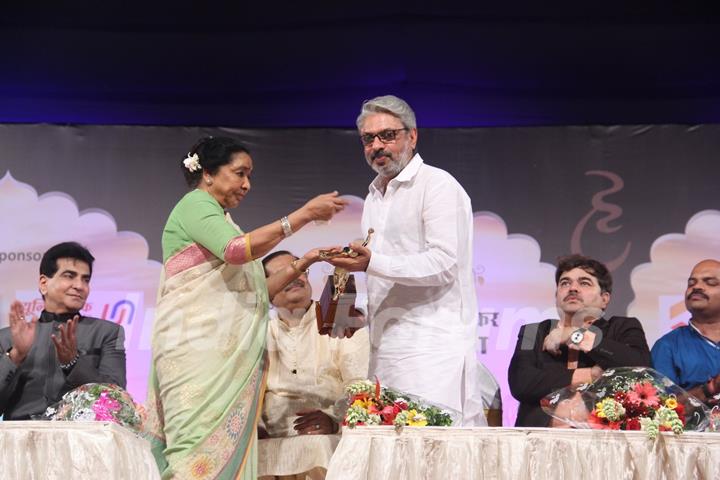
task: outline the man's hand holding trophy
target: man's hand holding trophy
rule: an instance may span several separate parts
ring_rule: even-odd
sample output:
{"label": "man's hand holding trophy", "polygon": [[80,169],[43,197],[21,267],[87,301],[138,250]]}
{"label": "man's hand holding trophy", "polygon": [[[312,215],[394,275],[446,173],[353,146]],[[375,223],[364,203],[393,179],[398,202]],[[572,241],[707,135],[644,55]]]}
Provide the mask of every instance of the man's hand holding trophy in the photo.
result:
{"label": "man's hand holding trophy", "polygon": [[364,315],[354,307],[357,293],[354,277],[350,272],[357,271],[365,271],[369,262],[371,252],[367,247],[374,231],[371,227],[363,243],[354,243],[341,249],[321,250],[319,254],[320,259],[327,261],[335,266],[333,274],[329,276],[319,301],[316,305],[316,312],[319,334],[327,334],[336,337],[351,337],[355,331],[364,326]]}

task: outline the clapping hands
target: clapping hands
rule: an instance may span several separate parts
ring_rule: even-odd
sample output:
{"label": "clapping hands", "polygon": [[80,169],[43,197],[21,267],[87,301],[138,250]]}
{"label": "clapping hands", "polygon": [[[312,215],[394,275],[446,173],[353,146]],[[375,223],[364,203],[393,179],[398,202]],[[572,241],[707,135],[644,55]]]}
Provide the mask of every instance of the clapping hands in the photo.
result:
{"label": "clapping hands", "polygon": [[51,335],[51,339],[55,347],[58,360],[60,364],[67,364],[73,361],[76,357],[78,353],[76,331],[79,320],[79,315],[75,315],[73,318],[67,321],[66,325],[60,325],[58,329],[60,333]]}
{"label": "clapping hands", "polygon": [[[25,316],[24,309],[21,302],[15,300],[11,305],[9,315],[9,323],[11,335],[12,348],[9,353],[10,358],[16,365],[20,365],[27,356],[36,338],[38,317],[33,316],[28,322]],[[59,363],[64,364],[70,363],[78,355],[76,331],[80,316],[76,315],[65,324],[59,326],[59,333],[51,335],[51,339],[54,345]]]}
{"label": "clapping hands", "polygon": [[17,366],[24,360],[31,348],[35,340],[37,323],[37,317],[33,316],[30,321],[26,321],[24,310],[22,303],[18,301],[14,301],[11,305],[9,315],[9,325],[11,334],[12,348],[10,352],[10,358]]}

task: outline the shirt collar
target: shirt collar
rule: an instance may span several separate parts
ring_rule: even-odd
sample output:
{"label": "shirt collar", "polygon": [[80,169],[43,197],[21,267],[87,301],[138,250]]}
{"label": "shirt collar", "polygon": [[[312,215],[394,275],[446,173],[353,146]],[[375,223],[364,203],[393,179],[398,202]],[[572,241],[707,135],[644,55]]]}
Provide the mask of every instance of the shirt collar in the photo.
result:
{"label": "shirt collar", "polygon": [[603,317],[605,316],[602,317],[597,319],[591,323],[591,326],[596,326],[594,327],[600,328],[604,326],[608,323],[608,320]]}
{"label": "shirt collar", "polygon": [[702,334],[700,330],[696,327],[692,321],[692,317],[688,322],[688,326],[698,335],[710,345],[716,348],[720,348],[720,344],[717,343]]}
{"label": "shirt collar", "polygon": [[38,321],[42,323],[46,323],[55,322],[64,323],[71,319],[76,315],[78,315],[82,318],[79,312],[72,312],[56,314],[43,310]]}
{"label": "shirt collar", "polygon": [[270,311],[271,318],[276,319],[278,323],[282,329],[287,331],[295,328],[304,327],[310,322],[314,321],[315,317],[315,301],[313,301],[310,306],[301,319],[299,324],[294,327],[289,327],[279,316],[276,308],[274,306]]}
{"label": "shirt collar", "polygon": [[[424,162],[420,155],[416,153],[411,160],[399,174],[388,182],[388,186],[394,182],[400,183],[407,182],[413,179],[419,170],[419,169]],[[379,185],[382,181],[382,177],[378,174],[369,186],[369,191],[372,192],[380,191]]]}

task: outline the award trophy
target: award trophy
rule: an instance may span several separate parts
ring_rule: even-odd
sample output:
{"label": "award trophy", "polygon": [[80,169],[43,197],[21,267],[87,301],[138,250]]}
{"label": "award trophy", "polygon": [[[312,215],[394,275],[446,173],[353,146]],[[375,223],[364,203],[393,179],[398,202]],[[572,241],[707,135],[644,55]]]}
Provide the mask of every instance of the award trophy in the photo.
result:
{"label": "award trophy", "polygon": [[[328,277],[319,302],[316,303],[316,313],[318,330],[321,335],[329,335],[335,327],[341,328],[352,327],[356,321],[357,315],[354,308],[357,291],[354,276],[342,268],[336,266],[332,275]],[[326,259],[340,256],[355,257],[359,254],[348,247],[344,247],[341,252],[320,251],[320,259]],[[362,245],[367,246],[374,231],[371,227]]]}

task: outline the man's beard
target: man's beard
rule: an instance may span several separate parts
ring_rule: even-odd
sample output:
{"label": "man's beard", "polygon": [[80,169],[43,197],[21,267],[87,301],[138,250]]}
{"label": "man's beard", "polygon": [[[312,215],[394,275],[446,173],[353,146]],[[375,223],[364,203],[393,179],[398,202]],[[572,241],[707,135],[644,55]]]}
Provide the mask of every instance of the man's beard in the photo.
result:
{"label": "man's beard", "polygon": [[405,168],[412,158],[412,149],[408,143],[405,148],[399,153],[397,160],[393,159],[390,153],[384,150],[380,150],[372,155],[375,157],[379,153],[384,153],[389,156],[391,160],[381,167],[373,163],[373,158],[372,158],[367,162],[375,172],[382,177],[390,179],[394,178]]}

